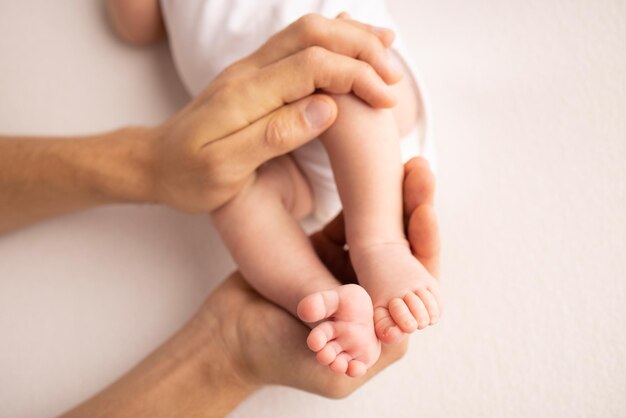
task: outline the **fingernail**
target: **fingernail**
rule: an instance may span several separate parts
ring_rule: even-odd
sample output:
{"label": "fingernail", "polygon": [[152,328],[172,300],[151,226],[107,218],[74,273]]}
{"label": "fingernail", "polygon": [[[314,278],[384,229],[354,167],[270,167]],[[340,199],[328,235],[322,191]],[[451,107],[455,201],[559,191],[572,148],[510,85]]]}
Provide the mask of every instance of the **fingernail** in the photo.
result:
{"label": "fingernail", "polygon": [[375,32],[380,32],[378,33],[389,31],[389,29],[383,27],[371,26],[371,29]]}
{"label": "fingernail", "polygon": [[322,127],[326,125],[331,116],[332,111],[329,105],[325,102],[321,100],[312,100],[307,106],[305,110],[305,116],[307,120],[312,128],[317,129]]}

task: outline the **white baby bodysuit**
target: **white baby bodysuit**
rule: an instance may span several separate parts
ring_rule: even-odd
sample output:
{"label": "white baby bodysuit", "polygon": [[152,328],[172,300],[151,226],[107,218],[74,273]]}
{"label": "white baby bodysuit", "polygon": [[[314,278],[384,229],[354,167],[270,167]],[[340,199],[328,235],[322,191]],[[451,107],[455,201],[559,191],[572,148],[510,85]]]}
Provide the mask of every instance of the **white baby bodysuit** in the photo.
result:
{"label": "white baby bodysuit", "polygon": [[[246,0],[161,0],[161,7],[175,64],[186,89],[194,96],[201,92],[205,86],[227,66],[258,49],[269,37],[305,14],[316,13],[332,19],[344,10],[354,19],[377,26],[391,28],[397,32],[393,48],[410,68],[417,86],[416,73],[396,25],[387,10],[383,0],[266,0],[262,1]],[[292,155],[310,182],[315,198],[315,217],[323,223],[339,212],[341,206],[329,160],[320,140],[316,139],[294,151]],[[426,126],[425,131],[416,129],[401,140],[403,162],[419,154],[429,159],[434,170],[430,126]],[[419,85],[424,108],[425,121],[428,122],[427,103],[423,86]]]}

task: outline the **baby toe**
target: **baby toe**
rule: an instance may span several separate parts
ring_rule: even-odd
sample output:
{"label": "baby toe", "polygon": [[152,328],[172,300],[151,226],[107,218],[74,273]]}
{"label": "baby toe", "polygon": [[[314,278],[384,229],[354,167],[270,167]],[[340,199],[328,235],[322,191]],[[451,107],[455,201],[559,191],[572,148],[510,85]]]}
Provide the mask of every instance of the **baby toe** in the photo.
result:
{"label": "baby toe", "polygon": [[397,298],[393,298],[389,303],[389,312],[392,318],[401,330],[406,333],[410,333],[414,332],[417,328],[418,324],[413,314],[410,310],[406,303],[403,299]]}
{"label": "baby toe", "polygon": [[344,352],[336,356],[335,360],[329,366],[332,371],[336,373],[345,374],[348,368],[348,363],[353,359],[350,355]]}
{"label": "baby toe", "polygon": [[333,315],[337,310],[339,302],[339,297],[337,291],[333,290],[328,290],[311,294],[302,299],[297,306],[297,316],[305,322],[312,323],[325,319]]}
{"label": "baby toe", "polygon": [[394,344],[402,340],[403,333],[393,320],[387,308],[381,307],[377,307],[374,313],[374,323],[376,335],[380,341],[386,344]]}
{"label": "baby toe", "polygon": [[330,342],[320,350],[317,353],[316,357],[319,363],[326,366],[332,363],[336,358],[338,354],[342,352],[342,350],[338,343],[334,342]]}
{"label": "baby toe", "polygon": [[310,349],[315,352],[319,351],[330,341],[335,338],[335,328],[332,322],[327,321],[320,324],[313,329],[309,334],[307,340],[307,344]]}
{"label": "baby toe", "polygon": [[417,295],[424,305],[429,317],[429,324],[432,325],[436,324],[439,320],[440,314],[439,306],[436,299],[432,293],[429,290],[426,289],[422,290],[417,290]]}
{"label": "baby toe", "polygon": [[364,363],[358,360],[352,360],[348,362],[347,374],[351,377],[358,377],[362,376],[366,373],[367,369],[367,368]]}
{"label": "baby toe", "polygon": [[410,292],[403,299],[408,307],[410,311],[413,316],[417,321],[417,329],[423,329],[429,325],[430,321],[428,312],[422,300],[414,293]]}
{"label": "baby toe", "polygon": [[439,290],[439,285],[435,279],[433,283],[430,283],[427,287],[428,291],[432,294],[436,301],[439,313],[439,317],[440,319],[443,315],[444,310],[443,301],[440,289]]}

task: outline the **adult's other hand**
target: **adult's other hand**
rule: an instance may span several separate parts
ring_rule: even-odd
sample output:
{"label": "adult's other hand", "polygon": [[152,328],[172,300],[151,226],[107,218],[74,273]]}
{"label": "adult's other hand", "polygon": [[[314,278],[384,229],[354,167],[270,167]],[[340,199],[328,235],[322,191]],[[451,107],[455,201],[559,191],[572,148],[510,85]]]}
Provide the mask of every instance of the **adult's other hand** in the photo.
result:
{"label": "adult's other hand", "polygon": [[354,93],[373,107],[391,107],[395,102],[388,84],[398,81],[401,76],[391,65],[386,51],[393,39],[392,31],[377,29],[345,18],[327,19],[318,15],[307,15],[275,35],[257,51],[227,68],[190,104],[156,130],[153,188],[154,200],[188,211],[210,211],[226,202],[249,182],[258,166],[276,156],[287,153],[319,135],[335,121],[337,111],[335,103],[326,93]]}
{"label": "adult's other hand", "polygon": [[[396,345],[384,346],[380,359],[364,376],[356,378],[334,373],[317,362],[305,342],[309,329],[292,315],[263,298],[246,283],[239,273],[233,273],[208,298],[194,317],[175,335],[134,368],[106,389],[68,413],[63,417],[124,416],[192,416],[213,417],[224,416],[256,390],[266,385],[285,385],[332,398],[339,398],[347,396],[383,369],[403,356],[407,347],[407,339]],[[439,234],[433,206],[434,179],[425,160],[416,157],[405,165],[404,195],[408,237],[415,255],[433,275],[437,275],[439,251]],[[347,282],[354,278],[344,246],[345,240],[341,216],[311,237],[313,244],[323,260],[336,275]]]}
{"label": "adult's other hand", "polygon": [[0,234],[51,217],[105,204],[158,202],[189,212],[209,212],[226,202],[252,180],[257,167],[275,156],[287,153],[317,136],[334,122],[337,110],[334,101],[326,93],[354,93],[374,107],[392,106],[394,101],[388,85],[400,78],[388,60],[386,50],[393,40],[393,32],[383,29],[377,29],[345,18],[327,19],[317,15],[310,15],[302,18],[274,36],[257,51],[227,68],[202,93],[166,122],[156,127],[129,127],[106,133],[82,137],[0,137]]}
{"label": "adult's other hand", "polygon": [[[346,396],[379,372],[403,356],[407,348],[408,338],[396,345],[384,345],[379,361],[362,377],[356,378],[334,373],[317,362],[305,342],[310,329],[284,310],[268,302],[249,286],[239,274],[235,273],[226,280],[206,302],[199,314],[220,319],[221,329],[216,333],[224,343],[237,375],[250,386],[272,384],[286,385],[333,398]],[[414,255],[434,276],[438,275],[439,259],[439,232],[434,207],[435,180],[427,162],[420,156],[406,163],[403,189],[407,235]],[[349,254],[345,247],[346,241],[342,214],[324,228],[311,236],[312,243],[319,256],[337,278],[345,282],[356,282],[356,277],[349,261]]]}

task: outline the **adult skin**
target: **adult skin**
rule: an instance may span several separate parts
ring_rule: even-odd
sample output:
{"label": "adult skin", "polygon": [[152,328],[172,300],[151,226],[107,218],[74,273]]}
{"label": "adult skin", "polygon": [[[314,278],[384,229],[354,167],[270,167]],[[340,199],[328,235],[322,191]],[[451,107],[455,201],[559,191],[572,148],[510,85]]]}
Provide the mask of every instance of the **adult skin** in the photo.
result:
{"label": "adult skin", "polygon": [[[225,415],[256,390],[266,385],[286,385],[331,398],[345,397],[387,366],[402,357],[407,347],[407,339],[398,345],[384,346],[380,359],[364,376],[356,378],[334,373],[317,362],[313,354],[306,346],[305,340],[310,329],[284,310],[268,302],[250,287],[238,273],[233,273],[209,297],[193,318],[175,335],[130,371],[103,391],[63,416],[65,418],[90,417],[220,417]],[[408,235],[414,254],[433,275],[438,273],[439,239],[433,204],[434,179],[425,160],[416,157],[405,165],[404,196]],[[350,266],[348,253],[344,250],[345,238],[343,220],[340,216],[311,238],[316,251],[335,276],[347,282],[355,280],[354,273]]]}
{"label": "adult skin", "polygon": [[352,92],[374,107],[393,107],[394,99],[388,84],[398,80],[399,76],[387,57],[386,49],[394,38],[390,30],[376,30],[366,25],[347,19],[326,19],[314,14],[302,18],[274,36],[256,52],[229,67],[211,83],[204,92],[162,125],[155,127],[132,127],[98,135],[76,138],[32,138],[0,137],[0,233],[53,216],[103,204],[129,202],[136,203],[155,202],[192,212],[208,212],[223,204],[253,179],[256,168],[265,161],[294,149],[317,136],[331,125],[336,117],[336,105],[329,96],[318,92],[339,93]]}
{"label": "adult skin", "polygon": [[[346,20],[329,20],[316,16],[306,16],[269,40],[261,49],[225,70],[199,97],[159,127],[130,127],[106,134],[75,138],[0,138],[0,232],[6,232],[49,217],[109,203],[163,203],[186,211],[201,212],[216,209],[253,180],[256,168],[269,159],[288,152],[322,133],[336,118],[336,107],[331,98],[317,91],[355,94],[374,107],[391,107],[394,101],[387,83],[398,79],[384,51],[391,44],[393,33]],[[349,380],[318,366],[304,344],[306,328],[288,314],[258,296],[235,274],[214,292],[193,319],[183,329],[120,380],[67,416],[223,416],[262,384],[284,384],[332,397],[346,396],[368,378],[404,353],[405,345],[387,348],[378,364],[362,379]],[[430,253],[430,259],[436,260],[437,249],[436,228],[432,214],[432,193],[421,193],[410,211],[408,235],[421,262],[430,264],[419,252]],[[324,232],[312,238],[322,258],[329,263],[338,277],[349,277],[338,221]],[[426,174],[407,177],[408,190],[433,189],[420,178],[431,178]],[[277,367],[278,360],[288,360],[289,370]]]}

